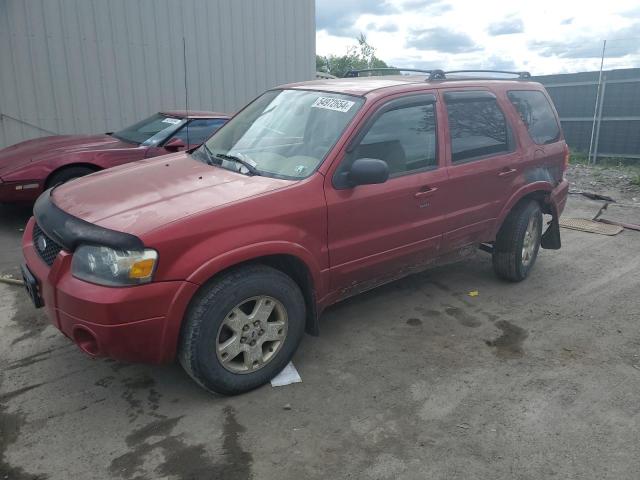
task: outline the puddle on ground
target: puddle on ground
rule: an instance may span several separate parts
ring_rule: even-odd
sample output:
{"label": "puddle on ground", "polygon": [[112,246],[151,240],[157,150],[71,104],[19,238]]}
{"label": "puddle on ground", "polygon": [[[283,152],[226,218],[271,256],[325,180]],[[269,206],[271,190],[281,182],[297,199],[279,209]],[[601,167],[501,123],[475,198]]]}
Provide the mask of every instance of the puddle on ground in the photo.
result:
{"label": "puddle on ground", "polygon": [[33,385],[14,391],[3,394],[0,398],[0,478],[14,480],[44,480],[47,476],[29,474],[19,467],[11,465],[6,461],[5,456],[7,448],[18,439],[21,428],[25,423],[25,416],[19,412],[13,413],[7,413],[6,402],[40,385]]}
{"label": "puddle on ground", "polygon": [[[182,417],[163,417],[131,432],[126,438],[128,452],[112,460],[109,471],[114,475],[127,479],[148,478],[141,474],[145,469],[146,461],[160,451],[164,460],[154,469],[154,473],[164,478],[168,477],[195,480],[207,480],[213,478],[222,478],[230,480],[237,480],[251,478],[251,470],[253,459],[251,452],[244,451],[240,443],[240,436],[246,429],[235,419],[235,410],[228,405],[224,410],[225,417],[222,434],[222,451],[212,459],[207,452],[204,444],[188,444],[185,434],[174,434],[173,431]],[[212,429],[212,434],[218,433]]]}
{"label": "puddle on ground", "polygon": [[14,324],[20,329],[21,333],[18,337],[12,340],[11,345],[14,345],[28,339],[38,337],[46,328],[49,324],[42,310],[36,310],[25,292],[21,289],[16,288],[13,307],[15,311],[12,317]]}
{"label": "puddle on ground", "polygon": [[495,324],[503,333],[497,338],[493,340],[487,340],[486,344],[491,347],[495,347],[495,354],[500,358],[506,359],[513,358],[521,358],[524,354],[522,344],[528,336],[528,332],[520,327],[516,326],[505,320],[499,320]]}
{"label": "puddle on ground", "polygon": [[461,324],[467,327],[475,328],[481,326],[481,321],[472,316],[464,310],[460,308],[451,306],[447,306],[444,311],[450,316],[454,318]]}

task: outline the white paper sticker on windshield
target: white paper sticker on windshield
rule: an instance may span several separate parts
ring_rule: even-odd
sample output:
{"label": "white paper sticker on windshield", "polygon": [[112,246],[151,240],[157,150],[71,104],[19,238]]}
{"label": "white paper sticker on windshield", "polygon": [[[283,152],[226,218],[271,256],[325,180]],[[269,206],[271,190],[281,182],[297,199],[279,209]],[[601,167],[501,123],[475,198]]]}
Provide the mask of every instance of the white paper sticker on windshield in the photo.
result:
{"label": "white paper sticker on windshield", "polygon": [[351,101],[328,97],[318,97],[311,106],[311,107],[327,109],[335,111],[343,112],[348,112],[355,102]]}
{"label": "white paper sticker on windshield", "polygon": [[162,123],[166,123],[174,125],[178,124],[182,121],[180,119],[167,117],[163,121],[162,119]]}

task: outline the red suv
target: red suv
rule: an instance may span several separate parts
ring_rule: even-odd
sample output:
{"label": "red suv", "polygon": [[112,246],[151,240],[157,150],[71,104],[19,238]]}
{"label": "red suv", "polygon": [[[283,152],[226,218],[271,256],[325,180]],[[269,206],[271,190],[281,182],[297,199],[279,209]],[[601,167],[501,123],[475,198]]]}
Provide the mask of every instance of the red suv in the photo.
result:
{"label": "red suv", "polygon": [[[318,334],[318,318],[327,305],[479,247],[492,253],[495,272],[508,281],[523,281],[534,265],[539,247],[560,248],[558,218],[566,202],[568,183],[563,177],[569,153],[553,106],[543,87],[523,74],[513,80],[453,78],[438,70],[427,76],[393,76],[310,81],[269,90],[244,108],[198,149],[140,161],[95,174],[46,191],[37,201],[23,238],[25,284],[36,305],[45,307],[52,322],[89,355],[107,356],[125,361],[170,362],[177,357],[190,376],[206,389],[225,394],[241,393],[266,383],[289,363],[305,331]],[[543,213],[552,217],[543,236]]]}

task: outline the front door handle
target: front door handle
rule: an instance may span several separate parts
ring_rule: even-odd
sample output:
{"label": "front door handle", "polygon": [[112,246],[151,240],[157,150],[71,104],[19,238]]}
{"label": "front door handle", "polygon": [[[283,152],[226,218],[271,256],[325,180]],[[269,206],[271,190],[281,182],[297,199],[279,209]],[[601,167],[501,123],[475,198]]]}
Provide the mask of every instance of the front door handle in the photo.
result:
{"label": "front door handle", "polygon": [[439,189],[436,187],[430,187],[426,186],[424,187],[423,187],[417,192],[414,195],[415,198],[422,198],[427,197],[431,195]]}
{"label": "front door handle", "polygon": [[511,169],[505,169],[501,170],[498,174],[498,176],[503,177],[511,175],[517,172],[517,169],[513,168],[509,168]]}

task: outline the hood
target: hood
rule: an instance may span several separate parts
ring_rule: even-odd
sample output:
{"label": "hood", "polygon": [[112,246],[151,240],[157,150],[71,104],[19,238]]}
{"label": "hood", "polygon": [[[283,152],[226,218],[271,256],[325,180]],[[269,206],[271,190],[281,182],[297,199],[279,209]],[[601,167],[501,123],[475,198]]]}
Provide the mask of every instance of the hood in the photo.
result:
{"label": "hood", "polygon": [[53,190],[53,202],[61,209],[74,216],[103,227],[140,236],[157,228],[182,218],[207,210],[291,185],[294,181],[257,176],[248,176],[205,164],[193,159],[183,152],[156,158],[143,160],[100,172],[67,183]]}
{"label": "hood", "polygon": [[46,160],[62,154],[66,155],[85,152],[115,149],[126,149],[139,148],[136,144],[123,142],[109,135],[80,136],[76,135],[60,136],[49,136],[22,142],[4,149],[0,150],[0,177],[30,164]]}

